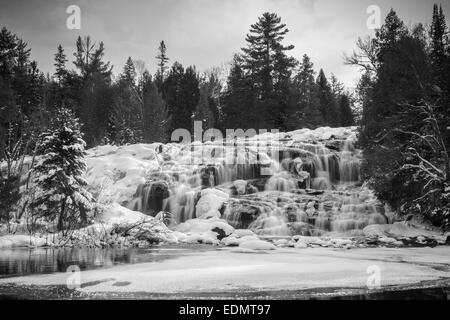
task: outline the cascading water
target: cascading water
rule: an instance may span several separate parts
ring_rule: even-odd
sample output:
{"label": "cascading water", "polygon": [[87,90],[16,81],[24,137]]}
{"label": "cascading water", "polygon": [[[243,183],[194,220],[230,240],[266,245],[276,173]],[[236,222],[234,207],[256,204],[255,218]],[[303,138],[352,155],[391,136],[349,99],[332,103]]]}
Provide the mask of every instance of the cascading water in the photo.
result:
{"label": "cascading water", "polygon": [[[230,198],[226,201],[219,215],[235,228],[248,228],[260,235],[276,235],[280,236],[303,235],[320,235],[332,233],[342,233],[358,235],[366,225],[389,223],[390,213],[367,188],[361,186],[359,173],[361,153],[354,145],[356,139],[355,128],[320,128],[315,131],[305,129],[279,135],[265,135],[256,139],[247,139],[245,144],[225,145],[217,141],[201,144],[197,142],[189,146],[168,145],[165,150],[159,150],[162,163],[158,172],[149,172],[147,179],[147,183],[138,187],[135,197],[129,204],[130,208],[155,216],[160,211],[170,212],[175,223],[180,223],[197,217],[197,204],[201,196],[200,190],[210,188],[217,188],[230,194]],[[276,150],[261,151],[259,145],[270,141]]]}

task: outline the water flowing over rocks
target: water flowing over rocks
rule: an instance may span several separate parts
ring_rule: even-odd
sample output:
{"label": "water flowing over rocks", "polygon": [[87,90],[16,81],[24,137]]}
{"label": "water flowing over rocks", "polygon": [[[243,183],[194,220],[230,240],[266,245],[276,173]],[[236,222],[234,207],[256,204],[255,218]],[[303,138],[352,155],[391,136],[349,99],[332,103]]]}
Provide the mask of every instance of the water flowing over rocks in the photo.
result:
{"label": "water flowing over rocks", "polygon": [[91,191],[105,208],[95,224],[74,232],[69,237],[69,245],[110,246],[144,246],[162,242],[204,243],[236,247],[249,250],[278,247],[335,247],[344,248],[379,245],[388,246],[433,245],[446,243],[444,237],[436,232],[394,223],[397,217],[388,207],[384,206],[360,180],[361,151],[356,146],[356,127],[342,128],[323,127],[315,130],[303,129],[285,133],[264,133],[257,136],[224,141],[194,142],[190,144],[167,143],[141,144],[121,146],[101,146],[88,150],[86,178]]}

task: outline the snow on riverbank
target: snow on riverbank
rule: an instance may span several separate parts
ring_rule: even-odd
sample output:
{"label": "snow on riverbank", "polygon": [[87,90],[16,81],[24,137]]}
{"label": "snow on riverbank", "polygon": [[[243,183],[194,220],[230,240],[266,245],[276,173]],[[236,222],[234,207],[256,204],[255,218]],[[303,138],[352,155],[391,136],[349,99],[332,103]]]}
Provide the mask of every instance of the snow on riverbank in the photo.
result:
{"label": "snow on riverbank", "polygon": [[0,249],[7,248],[31,247],[40,247],[52,245],[52,242],[47,239],[26,235],[7,235],[0,237]]}

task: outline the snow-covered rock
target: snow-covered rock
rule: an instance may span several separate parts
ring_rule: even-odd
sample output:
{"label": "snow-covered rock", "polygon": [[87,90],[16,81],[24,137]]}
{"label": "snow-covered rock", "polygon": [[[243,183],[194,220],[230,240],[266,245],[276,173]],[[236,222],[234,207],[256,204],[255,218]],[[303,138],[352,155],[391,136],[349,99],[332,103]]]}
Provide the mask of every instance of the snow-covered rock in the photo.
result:
{"label": "snow-covered rock", "polygon": [[233,185],[236,189],[237,194],[240,195],[244,195],[246,193],[247,181],[243,180],[237,180],[233,182]]}
{"label": "snow-covered rock", "polygon": [[228,224],[225,220],[215,217],[208,219],[191,219],[184,222],[175,227],[176,231],[190,235],[202,235],[206,234],[206,237],[209,237],[211,231],[215,234],[217,240],[219,236],[221,239],[230,235],[234,232],[234,228]]}
{"label": "snow-covered rock", "polygon": [[108,203],[115,202],[122,203],[130,200],[135,192],[138,185],[145,183],[145,174],[151,170],[158,169],[161,160],[155,150],[158,144],[134,144],[136,145],[116,146],[106,145],[87,150],[87,155],[86,159],[87,167],[87,171],[85,177],[93,194],[97,194],[101,200]]}
{"label": "snow-covered rock", "polygon": [[405,237],[407,238],[423,236],[428,238],[439,239],[443,238],[443,236],[437,232],[428,230],[425,229],[407,225],[402,222],[397,222],[393,224],[375,224],[367,226],[363,229],[364,235],[369,236],[387,237],[400,238]]}
{"label": "snow-covered rock", "polygon": [[205,189],[201,191],[201,196],[196,206],[196,213],[197,217],[205,219],[211,217],[215,217],[220,218],[221,215],[219,211],[225,202],[229,199],[229,195],[221,190],[215,189]]}

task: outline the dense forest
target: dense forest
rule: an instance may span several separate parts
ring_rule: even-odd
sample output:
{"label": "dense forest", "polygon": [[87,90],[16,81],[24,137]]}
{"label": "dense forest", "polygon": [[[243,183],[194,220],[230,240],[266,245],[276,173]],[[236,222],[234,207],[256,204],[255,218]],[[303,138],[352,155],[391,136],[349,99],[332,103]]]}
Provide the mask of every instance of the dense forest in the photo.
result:
{"label": "dense forest", "polygon": [[[105,45],[86,36],[76,38],[76,51],[70,57],[61,45],[57,47],[54,58],[55,74],[44,74],[30,58],[31,51],[26,42],[4,27],[0,33],[0,160],[4,162],[0,177],[0,219],[10,221],[12,212],[18,212],[16,218],[29,209],[58,220],[59,230],[67,218],[76,216],[75,220],[87,223],[96,198],[85,191],[82,177],[84,148],[105,144],[119,145],[137,143],[168,142],[173,131],[179,128],[192,129],[194,121],[202,121],[204,128],[278,129],[283,131],[324,126],[338,127],[358,124],[360,128],[360,143],[365,155],[364,176],[380,198],[404,214],[423,214],[438,225],[448,226],[450,206],[448,176],[450,132],[447,127],[450,115],[450,51],[449,34],[442,9],[435,5],[432,24],[429,28],[421,24],[408,29],[392,9],[375,37],[357,41],[358,51],[346,58],[346,63],[362,67],[363,72],[356,91],[352,93],[332,74],[328,79],[323,69],[316,72],[309,56],[305,54],[298,59],[289,55],[294,46],[283,42],[289,30],[275,13],[265,13],[251,26],[246,38],[246,46],[234,56],[225,80],[219,67],[200,74],[194,66],[185,67],[179,62],[170,63],[170,50],[162,40],[149,62],[157,68],[153,75],[149,72],[144,61],[129,57],[118,75],[114,75],[112,66],[104,59]],[[24,184],[22,173],[25,165],[25,156],[30,156],[36,177],[27,176],[26,187],[31,179],[43,190],[29,199],[22,197],[18,187]]]}
{"label": "dense forest", "polygon": [[401,214],[412,215],[421,215],[438,225],[448,228],[450,223],[450,194],[449,171],[450,121],[450,53],[449,33],[442,7],[434,5],[431,27],[427,28],[421,23],[408,28],[392,9],[387,16],[384,24],[376,33],[375,38],[359,39],[357,43],[359,50],[346,59],[347,63],[361,66],[364,71],[357,90],[362,107],[359,142],[364,151],[363,175],[373,188],[380,199],[388,203]]}

